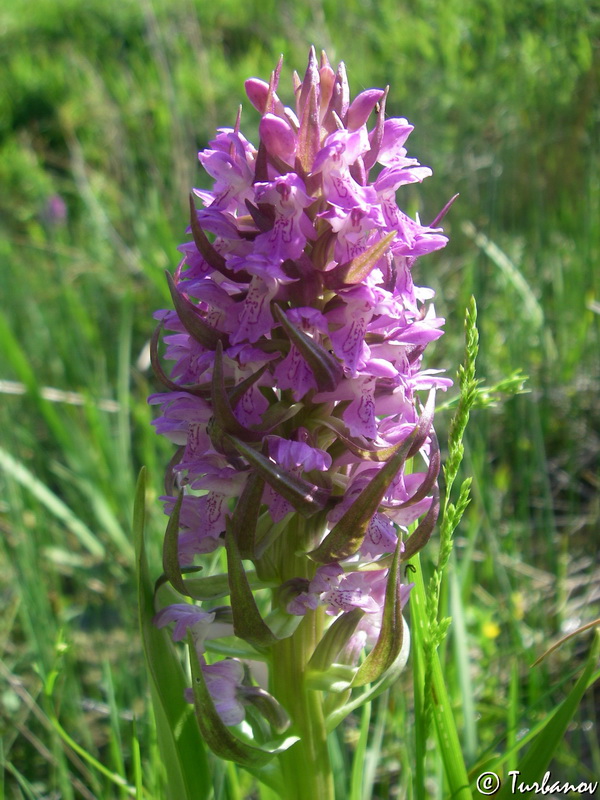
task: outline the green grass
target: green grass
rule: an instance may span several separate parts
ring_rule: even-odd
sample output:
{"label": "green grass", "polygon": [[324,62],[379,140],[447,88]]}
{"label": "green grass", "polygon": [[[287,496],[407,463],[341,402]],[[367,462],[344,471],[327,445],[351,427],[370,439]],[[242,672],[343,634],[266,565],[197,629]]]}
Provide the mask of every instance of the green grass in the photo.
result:
{"label": "green grass", "polygon": [[[287,68],[302,70],[310,42],[347,62],[352,90],[390,83],[389,114],[406,116],[416,125],[409,152],[434,168],[434,177],[404,198],[409,210],[431,220],[455,191],[461,195],[447,219],[450,247],[418,263],[418,282],[435,287],[448,334],[436,345],[429,366],[445,365],[454,374],[463,354],[463,315],[471,294],[478,300],[480,341],[478,376],[490,387],[520,369],[529,376],[525,394],[497,394],[472,412],[459,479],[472,475],[472,501],[463,518],[440,594],[440,617],[453,616],[450,633],[437,652],[469,779],[504,756],[503,769],[515,769],[524,755],[514,750],[572,698],[591,645],[590,633],[573,638],[533,669],[533,661],[563,633],[598,616],[597,530],[600,361],[600,138],[596,87],[600,81],[600,14],[585,0],[358,2],[255,2],[16,0],[0,11],[0,448],[0,596],[5,613],[0,624],[3,783],[0,798],[163,798],[164,778],[137,623],[132,507],[138,471],[145,464],[148,476],[146,543],[151,575],[158,574],[164,522],[157,499],[170,448],[154,435],[145,397],[157,387],[142,354],[153,329],[152,312],[169,302],[163,270],[175,267],[186,221],[187,192],[201,180],[194,156],[218,127],[233,124],[246,76],[268,77],[281,51]],[[444,797],[449,792],[433,728],[426,744],[412,683],[427,667],[415,646],[413,670],[332,736],[331,748],[340,798]],[[600,753],[593,690],[588,690],[554,751],[553,772],[559,780],[592,780],[600,774]],[[252,777],[227,765],[212,768],[215,799],[252,797]],[[67,220],[52,223],[47,202],[57,193],[67,202]],[[433,542],[420,560],[427,586],[438,554]],[[451,409],[437,415],[440,440],[445,442]],[[248,130],[256,130],[256,114],[244,103]]]}

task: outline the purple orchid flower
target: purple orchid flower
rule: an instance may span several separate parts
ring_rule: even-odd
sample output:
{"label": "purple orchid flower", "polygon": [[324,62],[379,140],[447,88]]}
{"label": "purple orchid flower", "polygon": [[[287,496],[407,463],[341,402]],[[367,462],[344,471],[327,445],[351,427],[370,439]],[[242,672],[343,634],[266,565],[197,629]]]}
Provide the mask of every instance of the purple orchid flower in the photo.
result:
{"label": "purple orchid flower", "polygon": [[[258,147],[241,134],[239,117],[234,128],[222,128],[198,159],[213,181],[212,190],[193,190],[204,208],[191,210],[190,240],[178,247],[182,258],[170,286],[175,309],[158,312],[170,374],[159,367],[158,334],[153,341],[153,361],[167,390],[148,399],[162,410],[155,429],[181,447],[168,468],[165,510],[170,516],[178,508],[178,566],[191,568],[199,557],[226,545],[235,633],[253,647],[277,649],[277,636],[265,634],[266,624],[237,583],[244,558],[273,590],[272,609],[292,617],[320,614],[323,631],[339,616],[360,610],[364,616],[346,643],[342,658],[356,663],[361,649],[372,648],[382,634],[385,602],[406,603],[410,587],[389,591],[391,558],[412,554],[426,541],[436,517],[439,458],[429,407],[420,393],[452,384],[439,370],[422,368],[426,346],[441,336],[444,320],[434,314],[432,289],[413,284],[419,258],[446,246],[443,231],[411,218],[397,205],[404,186],[421,182],[433,172],[408,155],[405,145],[413,128],[405,118],[385,119],[386,89],[368,89],[351,101],[344,65],[334,71],[323,53],[320,63],[312,50],[304,79],[295,78],[295,109],[286,107],[277,94],[280,64],[269,82],[251,78],[246,84],[247,96],[261,115]],[[228,726],[244,720],[243,666],[229,659],[200,665],[218,713]],[[201,655],[215,616],[199,606],[175,604],[157,613],[156,625],[175,622],[174,638],[180,640],[192,629]],[[418,546],[409,530],[420,518]]]}

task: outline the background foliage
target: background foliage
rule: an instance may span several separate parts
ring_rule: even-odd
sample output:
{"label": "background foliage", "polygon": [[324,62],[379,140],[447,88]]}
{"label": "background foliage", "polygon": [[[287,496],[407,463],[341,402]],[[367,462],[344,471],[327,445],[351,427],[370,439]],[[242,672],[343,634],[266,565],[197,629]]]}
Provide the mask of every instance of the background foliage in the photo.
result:
{"label": "background foliage", "polygon": [[[155,387],[146,356],[153,310],[169,302],[163,271],[175,266],[186,220],[187,192],[201,180],[194,157],[218,127],[233,124],[247,76],[267,78],[281,52],[285,54],[284,75],[304,69],[309,43],[346,62],[353,92],[390,83],[389,114],[406,116],[415,126],[408,152],[434,168],[434,177],[404,197],[406,209],[429,222],[452,194],[461,193],[446,222],[450,246],[417,264],[418,282],[435,287],[448,334],[435,347],[435,362],[454,373],[462,350],[462,317],[470,295],[477,296],[481,341],[479,375],[491,386],[519,369],[529,376],[526,392],[512,397],[490,396],[491,405],[474,412],[467,436],[466,472],[473,475],[474,500],[463,522],[443,603],[455,620],[443,657],[468,766],[507,748],[556,706],[581,666],[589,640],[577,636],[534,670],[528,667],[557,637],[598,616],[600,577],[597,564],[600,353],[600,108],[600,13],[585,0],[304,0],[300,2],[168,0],[14,0],[0,9],[0,428],[3,432],[0,453],[0,596],[5,612],[0,628],[4,788],[9,798],[123,798],[136,790],[118,785],[120,775],[143,796],[160,798],[162,780],[136,622],[131,510],[137,471],[145,463],[150,479],[149,554],[156,567],[164,523],[157,498],[170,448],[154,436],[145,397]],[[375,709],[363,797],[410,797],[412,700],[409,674]],[[563,780],[599,777],[600,755],[592,690],[558,751],[553,770]],[[251,778],[223,765],[215,770],[215,797],[250,797]],[[359,739],[358,720],[352,720],[333,746],[343,776]],[[444,794],[437,761],[430,759],[431,797]],[[246,130],[256,131],[257,119],[245,101]],[[284,78],[281,95],[291,100],[291,83]],[[448,411],[437,422],[443,441]],[[59,725],[76,741],[66,742]]]}

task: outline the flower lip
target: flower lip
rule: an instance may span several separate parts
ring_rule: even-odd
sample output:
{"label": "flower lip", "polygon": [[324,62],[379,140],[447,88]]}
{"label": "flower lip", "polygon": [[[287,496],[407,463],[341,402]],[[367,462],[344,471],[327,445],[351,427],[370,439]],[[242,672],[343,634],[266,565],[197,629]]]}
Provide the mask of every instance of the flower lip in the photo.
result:
{"label": "flower lip", "polygon": [[331,467],[332,459],[328,453],[318,448],[312,447],[301,441],[291,441],[278,436],[271,435],[267,437],[270,457],[277,463],[288,470],[294,470],[301,469],[306,472],[314,470],[323,471],[327,470]]}

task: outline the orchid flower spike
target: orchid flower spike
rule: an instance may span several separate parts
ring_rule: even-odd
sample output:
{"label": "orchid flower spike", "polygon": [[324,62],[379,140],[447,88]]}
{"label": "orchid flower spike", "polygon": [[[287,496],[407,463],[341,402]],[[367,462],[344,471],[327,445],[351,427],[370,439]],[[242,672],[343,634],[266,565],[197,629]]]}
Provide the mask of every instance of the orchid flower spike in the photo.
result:
{"label": "orchid flower spike", "polygon": [[[438,514],[439,452],[433,426],[434,394],[452,384],[439,370],[422,368],[426,346],[441,336],[443,322],[432,307],[433,290],[413,284],[417,259],[446,246],[443,230],[412,219],[396,204],[404,186],[421,182],[433,172],[408,155],[405,145],[413,127],[406,119],[385,117],[387,89],[368,89],[351,100],[344,64],[335,69],[312,49],[304,78],[295,77],[293,102],[287,107],[277,94],[281,62],[268,82],[254,78],[246,82],[247,97],[261,115],[257,146],[244,138],[239,125],[221,128],[198,159],[213,181],[211,190],[195,189],[191,196],[189,240],[180,246],[181,260],[169,284],[174,307],[155,314],[160,323],[151,347],[155,370],[166,390],[148,399],[161,410],[154,427],[179,447],[168,466],[164,502],[170,520],[165,541],[165,577],[188,600],[158,612],[156,625],[175,623],[174,638],[195,642],[196,671],[209,692],[192,693],[201,727],[208,724],[200,706],[212,701],[225,726],[239,726],[247,714],[249,698],[261,697],[244,724],[254,725],[257,712],[269,721],[287,719],[301,740],[312,730],[302,715],[303,693],[326,692],[320,713],[339,712],[350,689],[379,682],[404,665],[408,643],[402,611],[411,587],[401,585],[400,563],[425,546]],[[223,547],[228,571],[220,575],[189,574],[200,558]],[[216,597],[229,597],[227,614],[213,607]],[[158,351],[163,330],[164,357],[172,365],[165,371]],[[263,664],[262,685],[249,663]],[[219,657],[228,650],[237,654],[233,662]]]}

